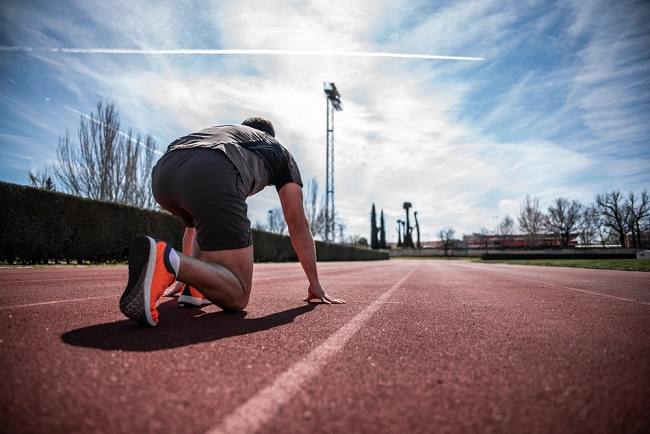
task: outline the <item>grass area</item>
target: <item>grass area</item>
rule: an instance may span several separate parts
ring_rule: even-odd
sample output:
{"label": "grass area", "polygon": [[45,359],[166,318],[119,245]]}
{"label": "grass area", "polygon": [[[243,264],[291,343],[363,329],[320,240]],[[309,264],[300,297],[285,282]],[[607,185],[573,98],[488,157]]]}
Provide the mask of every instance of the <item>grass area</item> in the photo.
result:
{"label": "grass area", "polygon": [[525,259],[517,260],[484,260],[476,259],[471,262],[490,263],[503,263],[515,265],[550,266],[559,267],[566,267],[596,269],[618,270],[631,271],[641,271],[650,272],[650,260],[645,259],[641,260],[635,259],[548,259],[550,260],[541,259],[529,260]]}
{"label": "grass area", "polygon": [[446,256],[394,256],[389,258],[391,260],[448,260],[467,261],[471,259],[467,257],[455,256],[444,257]]}

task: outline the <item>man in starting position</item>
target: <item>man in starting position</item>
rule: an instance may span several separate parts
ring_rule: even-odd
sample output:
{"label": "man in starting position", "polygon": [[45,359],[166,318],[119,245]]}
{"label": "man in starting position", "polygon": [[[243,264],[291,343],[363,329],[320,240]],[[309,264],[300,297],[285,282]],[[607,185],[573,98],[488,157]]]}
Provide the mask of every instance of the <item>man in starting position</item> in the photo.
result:
{"label": "man in starting position", "polygon": [[178,139],[172,143],[152,171],[152,186],[154,197],[161,206],[184,220],[186,227],[183,239],[183,253],[179,254],[164,241],[158,241],[146,236],[135,239],[132,243],[129,255],[129,277],[127,286],[120,300],[120,309],[128,317],[141,323],[156,326],[158,322],[157,302],[166,290],[176,279],[184,288],[178,302],[200,305],[212,302],[225,310],[240,311],[247,306],[251,292],[253,265],[253,246],[245,199],[269,185],[276,186],[292,243],[309,283],[306,301],[317,299],[324,303],[344,303],[344,301],[329,296],[320,284],[317,271],[315,246],[303,208],[302,182],[299,170],[293,157],[275,138],[274,126],[266,119],[256,117],[245,120],[242,124],[211,127]]}

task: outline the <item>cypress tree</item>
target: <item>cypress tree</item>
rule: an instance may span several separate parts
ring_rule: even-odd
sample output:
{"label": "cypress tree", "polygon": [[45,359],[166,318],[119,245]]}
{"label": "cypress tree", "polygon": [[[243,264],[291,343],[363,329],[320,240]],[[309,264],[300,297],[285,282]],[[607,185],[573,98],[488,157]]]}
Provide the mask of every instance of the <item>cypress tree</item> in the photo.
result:
{"label": "cypress tree", "polygon": [[376,219],[376,212],[375,205],[373,202],[371,210],[371,248],[374,249],[378,249],[379,245],[378,240],[378,231]]}
{"label": "cypress tree", "polygon": [[383,209],[382,208],[380,215],[380,220],[379,241],[379,248],[385,249],[386,248],[385,229],[385,225]]}

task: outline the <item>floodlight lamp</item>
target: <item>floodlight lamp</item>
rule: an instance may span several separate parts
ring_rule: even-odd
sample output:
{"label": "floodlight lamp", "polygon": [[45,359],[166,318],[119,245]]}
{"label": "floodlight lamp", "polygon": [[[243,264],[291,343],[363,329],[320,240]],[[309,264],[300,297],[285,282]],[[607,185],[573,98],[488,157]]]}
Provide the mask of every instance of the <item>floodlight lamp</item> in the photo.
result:
{"label": "floodlight lamp", "polygon": [[342,111],[342,106],[341,102],[340,95],[334,83],[332,82],[324,82],[324,91],[327,97],[332,104],[333,108],[337,111]]}

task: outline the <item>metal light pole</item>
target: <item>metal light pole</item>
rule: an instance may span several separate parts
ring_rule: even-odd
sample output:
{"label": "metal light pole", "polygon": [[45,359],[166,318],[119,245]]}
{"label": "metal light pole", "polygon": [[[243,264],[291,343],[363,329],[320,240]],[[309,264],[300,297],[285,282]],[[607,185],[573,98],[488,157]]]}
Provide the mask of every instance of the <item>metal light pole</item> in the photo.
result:
{"label": "metal light pole", "polygon": [[326,107],[327,111],[326,120],[326,182],[325,241],[329,241],[331,236],[332,242],[335,237],[335,213],[334,190],[334,111],[342,111],[340,95],[334,83],[324,82],[324,90],[326,97]]}

